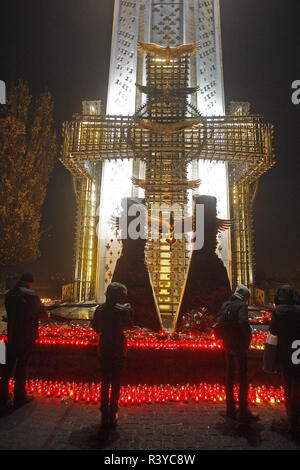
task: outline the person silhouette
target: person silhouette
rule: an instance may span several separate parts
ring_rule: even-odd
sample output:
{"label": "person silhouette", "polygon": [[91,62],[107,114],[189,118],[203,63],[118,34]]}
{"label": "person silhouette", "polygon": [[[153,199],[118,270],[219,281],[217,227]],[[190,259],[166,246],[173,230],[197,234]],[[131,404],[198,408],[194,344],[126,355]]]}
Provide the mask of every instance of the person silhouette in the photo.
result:
{"label": "person silhouette", "polygon": [[299,442],[300,440],[300,299],[299,295],[291,285],[282,285],[277,291],[274,297],[275,308],[272,315],[269,331],[271,334],[278,337],[278,360],[282,371],[285,387],[285,401],[288,420],[288,428],[292,438]]}
{"label": "person silhouette", "polygon": [[[124,330],[133,326],[131,316],[132,312],[129,304],[124,304],[127,294],[127,289],[125,285],[117,282],[113,282],[107,286],[105,303],[97,307],[94,314],[93,328],[99,335],[98,353],[100,365],[101,377],[101,397],[100,410],[102,414],[102,419],[101,426],[106,429],[116,424],[118,417],[118,405],[120,390],[120,382],[127,350],[127,342]],[[111,385],[111,395],[109,400],[109,389]]]}

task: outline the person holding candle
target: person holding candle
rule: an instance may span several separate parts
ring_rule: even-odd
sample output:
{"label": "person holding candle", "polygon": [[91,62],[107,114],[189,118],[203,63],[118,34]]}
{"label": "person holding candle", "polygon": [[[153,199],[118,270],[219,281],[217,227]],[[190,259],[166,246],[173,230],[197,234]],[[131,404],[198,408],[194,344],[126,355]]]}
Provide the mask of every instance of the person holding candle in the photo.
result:
{"label": "person holding candle", "polygon": [[[113,282],[107,287],[106,296],[106,302],[102,305],[98,306],[94,313],[93,328],[99,335],[98,353],[99,357],[101,373],[101,401],[100,410],[102,414],[102,428],[108,428],[116,424],[118,416],[117,414],[120,391],[120,385],[122,372],[127,351],[127,341],[124,330],[133,327],[131,316],[132,312],[129,304],[124,304],[127,294],[127,288],[122,284],[117,282]],[[109,389],[111,385],[111,396],[109,401]]]}
{"label": "person holding candle", "polygon": [[294,288],[288,285],[283,285],[277,291],[274,298],[275,308],[272,314],[271,323],[269,328],[269,332],[278,338],[277,353],[278,359],[283,375],[285,386],[285,401],[288,419],[288,426],[292,439],[300,442],[300,300],[299,295]]}

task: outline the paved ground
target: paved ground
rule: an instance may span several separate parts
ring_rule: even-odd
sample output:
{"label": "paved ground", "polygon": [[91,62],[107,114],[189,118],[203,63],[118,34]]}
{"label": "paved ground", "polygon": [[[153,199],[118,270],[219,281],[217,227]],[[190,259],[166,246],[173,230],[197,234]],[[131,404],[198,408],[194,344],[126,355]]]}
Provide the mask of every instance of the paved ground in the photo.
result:
{"label": "paved ground", "polygon": [[111,455],[112,451],[127,450],[129,455],[132,450],[192,450],[226,450],[300,450],[299,446],[290,441],[286,431],[285,410],[283,405],[260,405],[254,409],[260,414],[260,421],[253,427],[251,432],[242,435],[233,421],[226,420],[224,416],[224,404],[213,404],[204,402],[183,404],[174,403],[121,407],[119,423],[109,442],[102,442],[99,436],[100,417],[97,404],[87,404],[62,401],[57,398],[48,398],[38,395],[34,401],[17,410],[8,410],[0,417],[0,450],[105,450],[104,455]]}
{"label": "paved ground", "polygon": [[[107,442],[102,441],[99,435],[100,416],[97,405],[80,403],[41,396],[35,396],[35,400],[22,408],[15,410],[8,410],[0,415],[0,450],[103,450],[103,459],[107,456],[111,456],[114,451],[127,451],[127,455],[136,450],[178,451],[183,450],[195,455],[195,451],[212,450],[293,450],[300,451],[300,447],[290,440],[286,430],[285,409],[283,405],[270,406],[266,404],[255,407],[260,416],[260,421],[246,433],[239,430],[237,424],[224,418],[225,404],[215,404],[204,402],[183,404],[175,403],[121,407],[119,423],[116,430]],[[7,324],[0,322],[0,332]]]}

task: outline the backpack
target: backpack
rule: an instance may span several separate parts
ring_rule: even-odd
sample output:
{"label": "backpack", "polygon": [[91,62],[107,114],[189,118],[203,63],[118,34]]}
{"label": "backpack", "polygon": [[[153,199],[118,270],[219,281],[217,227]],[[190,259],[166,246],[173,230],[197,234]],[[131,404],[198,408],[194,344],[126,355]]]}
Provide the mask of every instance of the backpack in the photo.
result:
{"label": "backpack", "polygon": [[7,315],[7,331],[8,341],[15,344],[22,343],[25,335],[28,328],[28,306],[26,300],[22,295],[17,289],[13,289],[6,294],[5,304]]}
{"label": "backpack", "polygon": [[237,320],[236,315],[233,314],[231,310],[231,302],[226,302],[221,308],[216,318],[216,322],[213,326],[213,331],[216,339],[227,340],[233,336],[235,329],[237,325]]}

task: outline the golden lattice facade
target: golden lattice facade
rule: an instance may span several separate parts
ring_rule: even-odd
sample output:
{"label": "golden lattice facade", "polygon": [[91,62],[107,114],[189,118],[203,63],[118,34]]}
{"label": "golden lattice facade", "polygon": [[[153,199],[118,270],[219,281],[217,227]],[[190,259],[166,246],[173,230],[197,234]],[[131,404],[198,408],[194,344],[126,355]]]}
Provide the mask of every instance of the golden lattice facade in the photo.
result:
{"label": "golden lattice facade", "polygon": [[[145,1],[138,6],[135,2],[116,2],[115,21],[122,25],[126,19],[128,38],[115,31],[116,38],[123,38],[131,52],[121,56],[122,42],[113,40],[112,61],[118,51],[119,59],[111,73],[111,80],[115,80],[115,92],[119,89],[121,77],[120,67],[124,68],[124,58],[127,59],[127,78],[122,86],[123,92],[112,97],[116,110],[127,97],[134,96],[134,111],[128,103],[128,114],[111,115],[103,113],[100,106],[95,110],[95,105],[65,124],[63,149],[61,160],[73,175],[78,202],[77,234],[75,252],[74,297],[76,301],[99,299],[113,275],[114,264],[123,249],[118,232],[105,237],[101,235],[107,220],[104,215],[107,203],[124,196],[141,195],[146,198],[149,217],[155,205],[177,206],[179,212],[175,217],[184,217],[184,211],[191,194],[201,192],[202,174],[194,170],[199,162],[220,166],[226,179],[226,201],[228,211],[224,218],[231,218],[231,229],[224,244],[228,253],[226,266],[233,288],[238,282],[254,287],[254,267],[255,261],[252,210],[259,177],[274,164],[272,144],[272,127],[264,122],[262,117],[250,115],[247,103],[232,103],[229,115],[217,114],[218,82],[205,89],[199,79],[197,67],[207,57],[214,54],[214,63],[218,70],[218,42],[215,36],[213,50],[201,57],[207,49],[201,47],[202,35],[199,41],[182,46],[181,33],[176,36],[165,33],[164,45],[144,42],[146,35],[145,25],[149,2]],[[170,318],[175,316],[185,280],[189,258],[186,236],[172,244],[164,239],[147,241],[146,259],[161,315]],[[163,16],[160,22],[172,29],[172,13],[175,24],[181,24],[174,2],[169,2],[168,7],[157,7],[159,11],[152,11],[152,37],[161,32],[161,25],[156,28],[158,12],[169,11],[170,15]],[[197,39],[195,18],[192,14],[198,4],[197,15],[204,9],[203,2],[181,1],[180,4],[185,12],[184,19],[189,25],[189,36]],[[208,1],[212,9],[205,10],[215,22],[218,17],[217,2]],[[135,11],[137,16],[121,16],[128,8]],[[197,104],[202,103],[203,95],[207,96],[206,105],[199,110]],[[133,36],[131,19],[139,19]],[[118,215],[116,203],[110,210],[112,215]],[[129,188],[124,194],[118,184],[125,187],[125,181]],[[215,112],[208,116],[208,107]],[[116,173],[123,177],[116,180]],[[211,77],[215,73],[212,66]]]}

